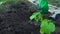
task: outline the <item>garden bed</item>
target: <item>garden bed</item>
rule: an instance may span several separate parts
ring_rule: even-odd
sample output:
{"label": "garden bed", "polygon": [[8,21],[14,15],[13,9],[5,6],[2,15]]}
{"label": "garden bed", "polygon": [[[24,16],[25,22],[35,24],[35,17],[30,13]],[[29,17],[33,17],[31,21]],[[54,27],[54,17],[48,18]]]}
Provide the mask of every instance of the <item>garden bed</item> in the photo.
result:
{"label": "garden bed", "polygon": [[[2,10],[0,12],[0,34],[40,34],[39,31],[39,25],[34,25],[33,23],[35,22],[33,21],[30,22],[29,16],[30,17],[34,11],[38,11],[38,7],[31,3],[27,1],[26,2],[24,1],[22,2],[19,3],[19,2],[16,4],[10,2],[8,3],[4,3],[0,6],[2,6]],[[53,20],[56,25],[56,29],[57,28],[55,32],[52,34],[60,34],[60,24],[55,22],[54,20]],[[8,8],[7,9],[7,7],[8,7]],[[33,24],[30,24],[31,23]]]}

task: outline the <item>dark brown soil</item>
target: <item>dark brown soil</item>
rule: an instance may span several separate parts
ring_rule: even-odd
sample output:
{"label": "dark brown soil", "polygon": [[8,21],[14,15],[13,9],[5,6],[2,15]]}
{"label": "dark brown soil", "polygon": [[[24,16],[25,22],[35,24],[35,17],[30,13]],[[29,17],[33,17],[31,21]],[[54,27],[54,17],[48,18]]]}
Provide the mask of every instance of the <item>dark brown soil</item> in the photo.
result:
{"label": "dark brown soil", "polygon": [[[25,3],[26,2],[16,3],[18,4],[10,3],[11,2],[2,4],[3,9],[0,13],[0,34],[40,34],[39,31],[39,25],[34,25],[34,21],[30,21],[29,17],[31,16],[34,11],[38,11],[38,8],[36,6],[29,2]],[[56,31],[52,34],[60,34],[60,23],[53,20],[55,25],[56,25]],[[47,16],[43,16],[46,18],[49,18],[47,17],[49,15],[47,14],[46,14]]]}
{"label": "dark brown soil", "polygon": [[[30,22],[29,18],[33,12],[33,11],[37,11],[37,10],[33,8],[32,4],[30,2],[29,4],[27,3],[21,2],[23,3],[13,4],[3,4],[2,6],[6,8],[3,8],[2,12],[0,14],[0,34],[39,34],[39,25],[29,24],[32,23],[34,22]],[[6,5],[9,5],[9,8],[6,7]]]}

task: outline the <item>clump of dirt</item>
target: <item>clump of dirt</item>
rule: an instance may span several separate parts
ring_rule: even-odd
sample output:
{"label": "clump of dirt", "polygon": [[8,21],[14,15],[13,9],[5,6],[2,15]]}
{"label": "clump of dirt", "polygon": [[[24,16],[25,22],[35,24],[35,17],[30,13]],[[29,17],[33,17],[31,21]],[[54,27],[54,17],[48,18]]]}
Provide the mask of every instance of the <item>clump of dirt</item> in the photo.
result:
{"label": "clump of dirt", "polygon": [[30,24],[30,22],[29,18],[34,11],[37,11],[36,6],[29,2],[25,3],[27,2],[21,2],[16,4],[12,3],[5,3],[1,5],[3,9],[0,13],[0,34],[40,34],[39,31],[39,26],[32,24]]}

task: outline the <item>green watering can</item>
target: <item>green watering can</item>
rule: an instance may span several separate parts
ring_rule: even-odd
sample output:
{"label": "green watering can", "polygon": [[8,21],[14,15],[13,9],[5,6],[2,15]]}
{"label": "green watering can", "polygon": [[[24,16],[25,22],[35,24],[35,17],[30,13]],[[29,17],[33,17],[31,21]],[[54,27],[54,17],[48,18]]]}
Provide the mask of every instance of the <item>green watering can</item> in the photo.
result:
{"label": "green watering can", "polygon": [[48,1],[46,0],[29,0],[30,2],[38,6],[40,10],[39,12],[43,14],[47,13],[49,9],[48,5]]}
{"label": "green watering can", "polygon": [[48,13],[49,8],[47,0],[38,0],[39,4],[40,5],[38,5],[41,13],[43,14]]}

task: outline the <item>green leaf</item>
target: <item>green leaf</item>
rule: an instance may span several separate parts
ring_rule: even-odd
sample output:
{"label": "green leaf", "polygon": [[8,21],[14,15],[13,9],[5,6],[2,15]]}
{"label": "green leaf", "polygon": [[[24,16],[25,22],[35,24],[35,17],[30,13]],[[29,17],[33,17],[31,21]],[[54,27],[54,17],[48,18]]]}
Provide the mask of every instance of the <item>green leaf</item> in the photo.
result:
{"label": "green leaf", "polygon": [[30,20],[34,20],[32,19],[36,18],[36,16],[40,13],[36,12],[31,15],[33,16],[30,16]]}
{"label": "green leaf", "polygon": [[41,27],[40,32],[47,33],[45,34],[49,33],[49,34],[55,31],[55,26],[52,21],[48,20],[49,19],[45,19],[41,22],[41,26],[39,27]]}
{"label": "green leaf", "polygon": [[7,0],[0,0],[0,2],[5,2]]}

